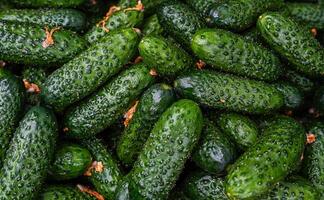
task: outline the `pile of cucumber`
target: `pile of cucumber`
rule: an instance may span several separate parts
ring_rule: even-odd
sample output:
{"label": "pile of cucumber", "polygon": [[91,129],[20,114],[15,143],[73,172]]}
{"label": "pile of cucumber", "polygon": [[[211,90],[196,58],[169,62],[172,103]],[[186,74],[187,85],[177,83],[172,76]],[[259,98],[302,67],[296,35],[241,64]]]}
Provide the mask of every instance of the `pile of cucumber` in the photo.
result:
{"label": "pile of cucumber", "polygon": [[324,198],[324,0],[316,0],[114,0],[0,0],[0,200],[320,200]]}

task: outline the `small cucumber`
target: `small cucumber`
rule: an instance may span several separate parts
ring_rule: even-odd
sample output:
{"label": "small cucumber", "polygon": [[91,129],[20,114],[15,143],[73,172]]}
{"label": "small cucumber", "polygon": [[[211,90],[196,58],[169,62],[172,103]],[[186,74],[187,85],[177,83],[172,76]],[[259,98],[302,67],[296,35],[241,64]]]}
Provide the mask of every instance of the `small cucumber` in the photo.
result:
{"label": "small cucumber", "polygon": [[295,110],[299,108],[303,102],[303,96],[300,90],[294,86],[290,84],[288,84],[284,82],[280,82],[273,85],[276,87],[278,91],[280,91],[284,97],[284,104],[283,109],[290,110]]}
{"label": "small cucumber", "polygon": [[94,200],[97,198],[92,197],[89,195],[80,191],[77,187],[72,186],[68,185],[52,185],[45,187],[45,188],[39,198],[41,200]]}
{"label": "small cucumber", "polygon": [[143,25],[142,30],[143,35],[147,35],[152,34],[157,35],[161,35],[164,31],[160,23],[156,14],[153,15],[149,17],[145,20]]}
{"label": "small cucumber", "polygon": [[22,0],[24,1],[18,0],[11,0],[11,2],[20,7],[65,7],[63,8],[70,7],[76,7],[84,3],[86,1],[84,0]]}
{"label": "small cucumber", "polygon": [[285,80],[288,81],[298,88],[298,89],[304,93],[308,93],[312,91],[314,88],[315,84],[312,80],[305,76],[292,70],[286,70],[282,75]]}
{"label": "small cucumber", "polygon": [[171,87],[165,84],[155,84],[145,91],[143,95],[140,99],[134,115],[132,119],[129,124],[123,132],[121,137],[118,143],[117,150],[117,154],[119,158],[125,165],[130,166],[134,163],[142,149],[146,141],[149,136],[149,134],[155,123],[163,112],[175,101],[175,96]]}
{"label": "small cucumber", "polygon": [[324,86],[322,86],[318,88],[315,92],[314,98],[313,100],[315,107],[319,112],[324,113]]}
{"label": "small cucumber", "polygon": [[154,81],[154,77],[150,74],[150,70],[146,65],[141,64],[126,70],[112,80],[91,96],[73,107],[67,112],[64,118],[65,128],[67,136],[73,138],[88,138],[104,130],[116,121],[129,107],[132,103],[142,92],[146,88]]}
{"label": "small cucumber", "polygon": [[202,105],[207,107],[225,110],[258,114],[265,114],[279,109],[283,104],[283,96],[276,88],[266,83],[245,79],[230,75],[206,70],[199,71],[194,71],[179,77],[174,83],[175,90],[183,97],[194,100]]}

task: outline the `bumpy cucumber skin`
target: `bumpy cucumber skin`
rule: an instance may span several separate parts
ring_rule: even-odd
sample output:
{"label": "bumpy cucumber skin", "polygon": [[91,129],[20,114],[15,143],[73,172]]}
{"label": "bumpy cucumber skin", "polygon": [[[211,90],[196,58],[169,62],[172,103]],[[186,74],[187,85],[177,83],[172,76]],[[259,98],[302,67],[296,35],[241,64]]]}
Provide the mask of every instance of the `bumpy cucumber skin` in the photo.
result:
{"label": "bumpy cucumber skin", "polygon": [[264,129],[262,136],[258,142],[244,153],[231,167],[227,176],[226,177],[226,182],[225,186],[227,195],[232,199],[245,199],[257,197],[265,193],[279,181],[285,178],[288,174],[294,170],[301,157],[306,140],[304,128],[297,122],[291,118],[287,117],[279,117],[270,123],[270,125]]}
{"label": "bumpy cucumber skin", "polygon": [[259,133],[256,123],[246,116],[234,113],[224,113],[222,114],[221,114],[217,121],[217,123],[223,132],[233,140],[238,146],[241,150],[246,150],[257,142],[257,140]]}
{"label": "bumpy cucumber skin", "polygon": [[142,27],[142,31],[143,35],[147,35],[151,34],[155,35],[159,35],[163,34],[164,31],[162,27],[156,14],[154,14],[146,19]]}
{"label": "bumpy cucumber skin", "polygon": [[39,198],[41,200],[94,200],[97,198],[91,197],[85,193],[83,193],[76,187],[65,185],[50,185],[52,186],[47,186],[43,191]]}
{"label": "bumpy cucumber skin", "polygon": [[80,5],[86,1],[84,0],[23,0],[25,1],[17,0],[12,0],[11,2],[18,6],[23,7],[36,7],[34,8],[41,7],[65,7],[63,8],[72,7],[76,7]]}
{"label": "bumpy cucumber skin", "polygon": [[315,85],[313,81],[307,77],[292,70],[288,70],[283,73],[283,78],[293,84],[304,93],[308,93],[312,91]]}
{"label": "bumpy cucumber skin", "polygon": [[269,81],[273,81],[277,79],[281,73],[281,65],[279,59],[272,53],[268,50],[252,42],[245,40],[240,36],[224,30],[218,29],[202,29],[197,32],[193,38],[191,47],[194,53],[205,62],[220,70],[255,79]]}
{"label": "bumpy cucumber skin", "polygon": [[[27,67],[23,69],[22,74],[22,78],[28,81],[28,82],[36,84],[40,89],[41,89],[48,75],[46,70],[44,68],[38,67]],[[41,103],[40,95],[36,93],[27,93],[26,96],[26,102],[31,105],[37,105]]]}
{"label": "bumpy cucumber skin", "polygon": [[184,183],[184,192],[190,199],[199,200],[228,200],[228,198],[225,193],[224,182],[221,178],[218,178],[205,172],[201,171],[196,171],[192,173],[190,173],[190,174],[186,179]]}
{"label": "bumpy cucumber skin", "polygon": [[109,199],[114,199],[115,192],[118,184],[122,177],[122,174],[118,167],[116,162],[106,148],[99,139],[91,138],[92,139],[82,141],[82,145],[86,147],[91,153],[93,155],[94,161],[103,163],[103,172],[98,172],[94,170],[91,170],[91,176],[87,178],[94,186],[97,192],[98,192],[106,198]]}
{"label": "bumpy cucumber skin", "polygon": [[95,44],[72,60],[55,71],[50,75],[43,85],[41,96],[43,101],[54,108],[54,109],[59,111],[64,109],[69,105],[81,99],[95,91],[100,86],[106,82],[110,78],[122,69],[124,64],[128,62],[136,52],[136,47],[139,41],[139,36],[135,31],[129,28],[115,31],[104,37],[100,42]]}
{"label": "bumpy cucumber skin", "polygon": [[[159,200],[166,199],[169,193],[175,184],[183,168],[185,163],[199,138],[203,123],[201,110],[197,104],[190,100],[179,100],[166,110],[159,119],[151,132],[150,136],[145,145],[127,179],[126,185],[129,187],[124,187],[126,191],[119,192],[122,196],[128,192],[130,199],[152,199]],[[120,199],[117,195],[116,199]]]}
{"label": "bumpy cucumber skin", "polygon": [[284,97],[284,104],[283,108],[286,109],[290,110],[294,110],[298,109],[301,105],[303,101],[303,96],[299,89],[292,85],[284,82],[280,82],[273,85],[281,92]]}
{"label": "bumpy cucumber skin", "polygon": [[218,174],[222,173],[227,166],[235,160],[236,154],[236,150],[233,144],[217,127],[213,125],[211,121],[205,119],[204,127],[202,133],[201,140],[192,154],[192,158],[196,165],[202,169],[210,173],[214,174]]}
{"label": "bumpy cucumber skin", "polygon": [[0,172],[0,200],[26,199],[33,199],[37,196],[40,189],[45,178],[51,162],[54,152],[58,129],[56,120],[54,115],[51,111],[41,107],[36,106],[31,108],[20,122],[19,126],[16,130],[12,139],[5,158],[2,169]]}
{"label": "bumpy cucumber skin", "polygon": [[321,47],[318,41],[314,38],[301,26],[293,20],[278,13],[270,12],[264,14],[260,16],[258,21],[257,26],[259,30],[264,38],[270,45],[274,49],[282,56],[288,60],[293,66],[296,70],[305,74],[309,76],[316,77],[324,77],[324,51]]}
{"label": "bumpy cucumber skin", "polygon": [[66,30],[58,30],[53,34],[54,44],[46,48],[41,45],[46,38],[45,30],[44,27],[36,26],[31,26],[21,23],[16,24],[7,22],[0,22],[0,60],[21,64],[44,66],[44,67],[60,65],[70,60],[86,47],[86,42],[80,37],[74,33]]}
{"label": "bumpy cucumber skin", "polygon": [[194,10],[201,15],[201,17],[205,18],[205,21],[211,20],[207,18],[209,14],[211,6],[216,4],[222,2],[222,0],[185,0],[186,3],[191,6]]}
{"label": "bumpy cucumber skin", "polygon": [[[163,2],[167,2],[167,0],[143,0],[141,1],[144,6],[145,15],[149,15],[154,14],[159,7]],[[135,7],[137,5],[138,1],[136,0],[120,0],[118,5],[122,7],[123,8]]]}
{"label": "bumpy cucumber skin", "polygon": [[15,23],[23,23],[34,24],[39,25],[43,27],[47,26],[52,27],[61,27],[77,31],[80,31],[84,29],[86,24],[86,18],[85,14],[77,10],[71,9],[9,9],[0,11],[0,21],[7,21]]}
{"label": "bumpy cucumber skin", "polygon": [[185,51],[169,41],[159,36],[148,35],[144,37],[141,41],[139,45],[139,53],[143,58],[145,63],[146,63],[150,66],[154,67],[159,75],[164,76],[169,76],[173,77],[193,66],[193,61],[191,57]]}
{"label": "bumpy cucumber skin", "polygon": [[130,123],[123,132],[117,146],[117,154],[119,158],[125,165],[130,166],[135,162],[145,143],[155,123],[161,115],[175,100],[175,96],[173,91],[171,87],[165,84],[155,84],[145,91],[142,97],[140,98],[138,106],[134,115]]}
{"label": "bumpy cucumber skin", "polygon": [[318,88],[315,92],[314,99],[314,103],[315,107],[319,112],[324,113],[324,86],[322,86]]}
{"label": "bumpy cucumber skin", "polygon": [[194,100],[204,106],[218,109],[258,114],[265,114],[279,109],[283,104],[283,96],[277,89],[272,86],[265,83],[241,78],[234,76],[206,70],[194,71],[179,77],[174,83],[175,90],[183,97]]}
{"label": "bumpy cucumber skin", "polygon": [[98,91],[88,98],[71,108],[64,117],[65,126],[68,130],[66,133],[67,136],[73,138],[88,138],[102,131],[116,121],[127,109],[131,104],[141,93],[145,89],[154,81],[154,77],[150,74],[150,70],[145,64],[140,64],[123,72],[110,82],[105,85]]}
{"label": "bumpy cucumber skin", "polygon": [[[136,27],[142,23],[143,19],[143,12],[141,11],[131,10],[133,11],[127,11],[121,10],[116,12],[106,21],[105,28],[109,30],[109,32],[115,30],[125,28],[129,28]],[[97,42],[101,38],[108,34],[103,28],[97,25],[95,25],[88,31],[84,37],[89,43],[93,43]]]}
{"label": "bumpy cucumber skin", "polygon": [[13,134],[18,123],[20,118],[21,113],[23,109],[24,97],[24,89],[22,83],[10,72],[0,67],[0,127],[0,167],[2,166],[2,162],[5,156],[5,153],[8,147]]}
{"label": "bumpy cucumber skin", "polygon": [[267,11],[272,10],[279,8],[283,5],[283,0],[260,0],[256,1],[252,0],[239,0],[241,1],[233,0],[222,2],[215,4],[210,8],[209,15],[209,25],[213,27],[217,27],[230,30],[239,32],[244,30],[252,26],[257,20],[258,16]]}
{"label": "bumpy cucumber skin", "polygon": [[63,144],[56,150],[54,160],[51,167],[49,171],[50,178],[54,180],[68,180],[79,177],[80,176],[85,172],[90,165],[92,161],[92,157],[89,151],[81,146],[77,144]]}
{"label": "bumpy cucumber skin", "polygon": [[191,41],[196,31],[206,26],[201,20],[198,14],[187,5],[180,2],[173,1],[166,3],[158,9],[157,14],[159,20],[162,26],[166,32],[177,40],[181,44],[188,49],[190,49]]}

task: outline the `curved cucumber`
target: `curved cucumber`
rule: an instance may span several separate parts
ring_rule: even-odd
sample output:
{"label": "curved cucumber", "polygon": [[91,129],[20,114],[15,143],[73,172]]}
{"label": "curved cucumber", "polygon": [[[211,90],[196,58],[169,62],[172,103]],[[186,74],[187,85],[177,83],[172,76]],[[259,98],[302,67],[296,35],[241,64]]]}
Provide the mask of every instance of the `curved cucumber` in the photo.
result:
{"label": "curved cucumber", "polygon": [[308,32],[306,32],[303,26],[301,26],[293,20],[278,13],[273,13],[269,12],[271,13],[266,13],[260,16],[257,25],[259,30],[264,38],[278,53],[289,61],[297,71],[301,72],[309,76],[318,77],[324,77],[324,51],[321,47],[317,40],[311,36]]}
{"label": "curved cucumber", "polygon": [[261,139],[253,146],[246,151],[231,167],[227,176],[226,177],[226,182],[225,186],[227,195],[232,199],[245,199],[257,197],[265,193],[279,181],[285,178],[288,174],[294,170],[301,157],[304,148],[305,138],[304,128],[297,122],[291,118],[287,117],[278,117],[270,123],[270,125],[263,131]]}
{"label": "curved cucumber", "polygon": [[49,169],[54,152],[54,149],[58,132],[57,122],[53,113],[45,108],[36,106],[31,108],[20,122],[18,127],[15,132],[7,152],[0,174],[0,200],[27,199],[34,199],[37,197],[38,193],[42,187],[42,184],[46,177],[47,171]]}
{"label": "curved cucumber", "polygon": [[18,23],[0,22],[0,60],[21,64],[44,66],[54,66],[62,64],[70,60],[86,47],[86,42],[75,33],[65,30],[57,30],[51,35],[54,42],[51,46],[49,42],[45,43],[46,38],[47,39],[44,27],[27,25],[22,23]]}
{"label": "curved cucumber", "polygon": [[152,34],[157,35],[161,35],[164,31],[160,23],[156,14],[154,14],[146,19],[143,25],[142,30],[143,35],[147,35]]}
{"label": "curved cucumber", "polygon": [[315,92],[314,99],[314,101],[313,99],[315,107],[319,112],[324,113],[324,86],[319,87]]}
{"label": "curved cucumber", "polygon": [[73,138],[88,138],[104,130],[116,121],[127,109],[131,104],[141,93],[145,89],[154,81],[154,77],[150,74],[150,70],[147,66],[140,64],[136,66],[124,71],[110,82],[105,85],[98,91],[91,96],[69,110],[65,116],[64,119],[65,126],[67,130],[66,135]]}
{"label": "curved cucumber", "polygon": [[182,97],[194,100],[204,106],[218,109],[259,114],[269,113],[278,109],[283,105],[283,96],[277,89],[272,86],[265,83],[241,78],[235,76],[204,70],[200,71],[194,71],[185,75],[180,76],[174,83],[175,89]]}
{"label": "curved cucumber", "polygon": [[67,185],[50,185],[52,186],[47,186],[43,191],[39,198],[41,200],[93,200],[95,199],[93,196],[93,198],[88,195],[87,194],[82,192],[76,187],[71,186]]}
{"label": "curved cucumber", "polygon": [[11,0],[11,2],[18,6],[23,7],[76,7],[80,5],[86,1],[84,0],[22,0],[24,1],[18,0]]}
{"label": "curved cucumber", "polygon": [[138,155],[141,151],[155,123],[163,112],[175,101],[175,96],[171,87],[165,84],[157,84],[150,87],[149,89],[145,91],[143,95],[140,99],[134,115],[132,119],[129,124],[124,131],[118,143],[117,150],[117,154],[119,158],[125,165],[130,166],[134,163]]}
{"label": "curved cucumber", "polygon": [[103,38],[100,42],[95,44],[75,58],[52,73],[47,79],[43,85],[41,96],[44,102],[57,110],[62,110],[71,104],[81,99],[95,91],[100,86],[121,70],[126,63],[130,60],[135,53],[139,40],[138,34],[133,29],[123,29],[112,32]]}

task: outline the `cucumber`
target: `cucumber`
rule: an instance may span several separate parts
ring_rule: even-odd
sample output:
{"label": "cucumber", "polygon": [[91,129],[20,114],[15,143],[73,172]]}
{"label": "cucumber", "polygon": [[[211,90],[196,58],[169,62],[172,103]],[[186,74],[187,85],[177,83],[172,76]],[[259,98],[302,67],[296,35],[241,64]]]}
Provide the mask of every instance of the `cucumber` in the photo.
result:
{"label": "cucumber", "polygon": [[45,188],[39,198],[41,200],[94,200],[97,198],[92,197],[87,194],[82,192],[76,187],[68,185],[50,185]]}
{"label": "cucumber", "polygon": [[162,34],[164,31],[160,23],[156,14],[154,14],[146,19],[143,25],[142,30],[143,35],[147,35],[151,34],[158,35],[162,35]]}
{"label": "cucumber", "polygon": [[316,77],[324,77],[324,50],[320,46],[319,42],[314,38],[307,32],[305,30],[303,26],[301,26],[291,19],[278,13],[270,12],[264,14],[260,16],[258,21],[257,26],[259,30],[264,38],[270,45],[274,49],[282,56],[288,60],[293,66],[296,70],[309,76]]}
{"label": "cucumber", "polygon": [[141,41],[139,45],[139,53],[143,58],[145,63],[152,67],[154,66],[158,74],[162,76],[169,76],[173,77],[178,75],[181,72],[185,71],[192,66],[194,66],[193,61],[190,55],[173,43],[162,37],[158,36],[149,35],[144,37]]}
{"label": "cucumber", "polygon": [[108,199],[113,199],[116,191],[117,186],[122,177],[122,174],[118,167],[116,162],[106,148],[99,139],[91,138],[91,139],[82,141],[82,145],[86,147],[91,153],[94,159],[97,164],[101,164],[103,168],[102,171],[97,171],[94,169],[91,170],[88,179],[99,193]]}
{"label": "cucumber", "polygon": [[281,8],[283,5],[283,0],[257,0],[259,1],[251,0],[230,0],[226,1],[222,1],[217,4],[212,5],[209,9],[210,9],[208,17],[209,18],[208,25],[214,27],[218,27],[220,28],[238,32],[245,30],[250,27],[254,25],[260,15],[265,12],[271,10],[275,10]]}
{"label": "cucumber", "polygon": [[44,48],[43,46],[46,39],[46,33],[44,27],[36,26],[31,26],[27,24],[19,23],[18,24],[7,22],[0,22],[0,60],[19,64],[36,65],[46,67],[60,65],[70,60],[86,47],[86,42],[76,34],[67,30],[57,30],[53,35],[54,44]]}
{"label": "cucumber", "polygon": [[210,19],[208,18],[210,10],[212,6],[217,4],[223,1],[224,0],[185,0],[185,2],[193,8],[196,12],[200,14],[201,17],[205,19],[205,21],[209,21]]}
{"label": "cucumber", "polygon": [[151,132],[149,139],[148,139],[133,168],[125,180],[126,182],[122,184],[123,187],[118,191],[116,199],[120,199],[127,194],[129,199],[153,199],[158,200],[166,199],[169,193],[175,184],[183,168],[186,161],[189,157],[192,150],[198,141],[202,126],[203,123],[201,110],[197,104],[190,100],[179,100],[169,107],[161,116]]}
{"label": "cucumber", "polygon": [[84,29],[86,24],[86,18],[85,14],[77,10],[73,9],[8,9],[0,11],[0,21],[4,21],[16,23],[23,23],[34,24],[39,25],[43,27],[47,26],[52,27],[61,27],[77,31],[80,31]]}
{"label": "cucumber", "polygon": [[24,96],[24,90],[22,82],[17,79],[12,73],[3,68],[0,68],[0,127],[0,167],[1,169],[3,159],[4,159],[6,152],[13,134],[21,116],[23,110]]}
{"label": "cucumber", "polygon": [[103,84],[122,69],[125,64],[130,60],[135,53],[139,40],[138,34],[133,30],[129,28],[129,29],[116,30],[104,37],[100,42],[95,44],[75,58],[52,73],[45,82],[41,94],[42,99],[46,104],[51,106],[56,110],[60,111],[75,102],[80,100],[93,92],[97,90],[97,88]]}
{"label": "cucumber", "polygon": [[104,130],[116,121],[127,109],[131,104],[141,93],[145,89],[154,81],[154,77],[150,75],[150,71],[147,66],[142,63],[123,72],[91,96],[80,103],[72,107],[66,114],[64,118],[65,128],[66,126],[66,136],[73,138],[88,138]]}
{"label": "cucumber", "polygon": [[234,76],[206,70],[202,70],[198,71],[194,71],[179,77],[174,83],[175,90],[183,97],[194,100],[204,106],[217,109],[234,111],[257,114],[264,114],[269,113],[278,109],[283,105],[283,96],[277,89],[272,86],[265,83],[241,78]]}
{"label": "cucumber", "polygon": [[[141,0],[141,1],[144,6],[145,15],[149,15],[154,14],[159,7],[163,2],[167,2],[167,0]],[[135,7],[137,5],[138,1],[139,0],[120,0],[118,5],[123,8]]]}
{"label": "cucumber", "polygon": [[324,86],[319,87],[315,92],[314,99],[313,101],[315,106],[315,107],[319,112],[324,113]]}
{"label": "cucumber", "polygon": [[[22,76],[23,80],[27,80],[28,82],[32,84],[36,84],[39,88],[41,90],[44,83],[48,75],[48,73],[44,68],[38,67],[25,67],[22,72]],[[41,101],[39,93],[35,92],[31,92],[26,94],[26,102],[31,105],[36,105],[40,104]]]}
{"label": "cucumber", "polygon": [[76,178],[82,176],[86,171],[90,165],[92,161],[92,157],[89,151],[81,146],[77,144],[69,143],[65,143],[67,144],[63,144],[56,150],[54,160],[51,167],[49,171],[50,178],[53,180],[68,180]]}
{"label": "cucumber", "polygon": [[95,25],[85,34],[85,38],[89,43],[93,43],[97,42],[101,38],[108,34],[111,31],[120,29],[125,28],[129,28],[136,27],[142,23],[143,19],[143,13],[142,11],[134,10],[127,11],[123,10],[121,10],[112,14],[106,22],[105,21],[104,28],[99,22]]}
{"label": "cucumber", "polygon": [[213,125],[211,121],[205,119],[204,127],[202,133],[201,140],[194,151],[192,155],[192,160],[193,158],[194,163],[202,169],[212,174],[220,174],[224,171],[227,166],[233,162],[236,156],[236,150],[232,142],[228,140],[225,134],[222,133],[217,127]]}
{"label": "cucumber", "polygon": [[304,93],[308,93],[312,91],[314,88],[315,84],[312,80],[305,76],[299,73],[292,70],[287,70],[281,75],[283,75],[283,79],[290,82],[291,83],[301,91]]}
{"label": "cucumber", "polygon": [[145,91],[143,95],[140,99],[134,115],[132,119],[129,124],[123,132],[117,146],[117,154],[122,163],[128,166],[132,166],[136,160],[144,145],[155,123],[163,112],[175,101],[175,97],[174,93],[172,89],[169,85],[163,84],[155,84]]}
{"label": "cucumber", "polygon": [[306,140],[304,128],[297,122],[293,119],[288,117],[278,117],[271,122],[268,127],[265,128],[259,141],[245,152],[231,167],[226,178],[225,186],[227,195],[232,199],[249,199],[254,198],[266,193],[279,181],[283,180],[289,173],[293,171],[298,164],[302,154]]}
{"label": "cucumber", "polygon": [[166,3],[158,9],[157,14],[159,20],[164,30],[170,35],[176,39],[178,43],[182,44],[186,49],[190,49],[191,42],[194,34],[198,30],[206,26],[200,18],[198,14],[187,5],[181,2],[173,1]]}
{"label": "cucumber", "polygon": [[194,35],[191,46],[194,53],[201,59],[214,68],[231,73],[260,80],[269,81],[273,81],[277,79],[281,73],[281,65],[279,59],[270,51],[252,42],[246,40],[240,36],[230,32],[219,29],[201,29]]}
{"label": "cucumber", "polygon": [[299,89],[292,85],[284,82],[280,82],[273,85],[276,87],[278,91],[280,91],[284,97],[284,104],[283,109],[290,110],[295,110],[299,108],[302,105],[303,101],[303,96]]}
{"label": "cucumber", "polygon": [[257,126],[256,123],[246,116],[234,113],[224,113],[219,116],[217,123],[223,132],[235,142],[238,147],[242,150],[246,150],[252,146],[257,142],[258,134],[259,136],[259,131]]}
{"label": "cucumber", "polygon": [[45,0],[22,0],[24,1],[18,0],[11,0],[11,2],[20,7],[65,7],[76,7],[84,3],[86,1],[84,0]]}
{"label": "cucumber", "polygon": [[26,199],[35,199],[38,195],[38,193],[42,187],[42,184],[46,177],[47,171],[49,169],[54,152],[54,149],[58,132],[57,122],[54,115],[51,111],[42,107],[34,106],[25,115],[23,119],[20,121],[19,126],[16,130],[7,152],[0,174],[0,199],[3,200]]}
{"label": "cucumber", "polygon": [[202,171],[196,171],[192,173],[185,179],[184,184],[184,193],[193,200],[228,200],[228,198],[225,193],[224,182],[222,178],[219,178]]}

